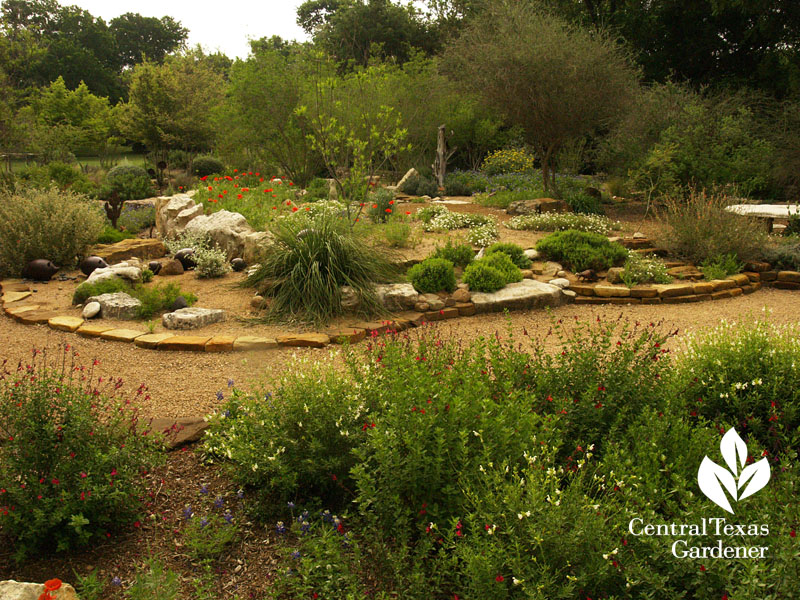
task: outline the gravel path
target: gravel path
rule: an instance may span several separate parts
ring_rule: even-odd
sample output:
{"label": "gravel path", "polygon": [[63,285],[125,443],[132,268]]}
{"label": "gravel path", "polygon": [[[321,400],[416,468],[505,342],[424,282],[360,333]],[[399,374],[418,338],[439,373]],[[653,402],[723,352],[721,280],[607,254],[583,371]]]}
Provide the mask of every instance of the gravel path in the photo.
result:
{"label": "gravel path", "polygon": [[[324,350],[306,349],[283,349],[260,352],[212,354],[143,350],[132,345],[82,338],[72,334],[54,331],[44,326],[23,326],[4,316],[0,316],[0,360],[7,358],[11,362],[28,359],[32,348],[54,347],[64,343],[72,344],[87,363],[96,358],[100,360],[99,372],[105,376],[122,377],[126,385],[133,389],[145,382],[152,397],[141,406],[147,416],[171,417],[200,415],[210,411],[219,403],[216,398],[217,391],[226,389],[229,378],[246,388],[252,383],[280,373],[290,365],[293,354],[323,358],[336,351],[335,345]],[[731,321],[752,320],[765,314],[764,309],[768,307],[767,318],[774,323],[791,323],[800,321],[800,293],[770,289],[765,289],[749,296],[704,303],[661,306],[566,306],[553,311],[553,315],[568,322],[576,317],[582,320],[601,318],[622,318],[640,322],[662,321],[667,328],[679,330],[679,339],[690,331],[713,327],[723,319]],[[484,335],[503,334],[507,329],[507,318],[500,313],[453,320],[435,324],[446,335],[469,339]],[[542,311],[513,312],[510,316],[514,329],[525,327],[532,336],[546,333],[549,328],[548,315]]]}

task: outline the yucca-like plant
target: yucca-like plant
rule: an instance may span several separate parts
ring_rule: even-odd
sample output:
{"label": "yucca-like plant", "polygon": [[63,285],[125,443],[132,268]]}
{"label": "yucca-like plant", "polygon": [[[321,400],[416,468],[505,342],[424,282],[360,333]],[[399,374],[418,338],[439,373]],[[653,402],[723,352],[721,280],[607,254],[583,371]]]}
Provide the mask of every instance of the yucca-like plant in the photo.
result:
{"label": "yucca-like plant", "polygon": [[290,319],[320,325],[343,313],[341,287],[350,286],[359,299],[358,311],[366,316],[379,314],[384,311],[373,288],[375,283],[392,281],[398,275],[387,250],[372,245],[358,227],[351,228],[346,219],[337,215],[322,214],[316,217],[294,216],[278,220],[271,229],[274,239],[263,251],[259,267],[244,283],[255,287],[267,298],[271,299],[267,313],[267,320]]}

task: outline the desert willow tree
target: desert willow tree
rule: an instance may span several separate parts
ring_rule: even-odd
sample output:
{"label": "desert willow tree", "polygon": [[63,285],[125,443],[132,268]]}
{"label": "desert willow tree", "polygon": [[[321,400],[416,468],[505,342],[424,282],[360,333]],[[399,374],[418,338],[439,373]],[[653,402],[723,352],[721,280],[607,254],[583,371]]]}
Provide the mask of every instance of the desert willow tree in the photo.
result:
{"label": "desert willow tree", "polygon": [[555,161],[560,149],[566,144],[605,129],[624,113],[630,100],[638,89],[638,73],[624,49],[603,31],[592,31],[572,24],[546,10],[541,4],[532,0],[496,0],[470,22],[461,35],[445,52],[442,65],[446,74],[477,93],[484,103],[504,115],[508,122],[522,127],[527,142],[533,146],[540,160],[545,192],[555,189]]}

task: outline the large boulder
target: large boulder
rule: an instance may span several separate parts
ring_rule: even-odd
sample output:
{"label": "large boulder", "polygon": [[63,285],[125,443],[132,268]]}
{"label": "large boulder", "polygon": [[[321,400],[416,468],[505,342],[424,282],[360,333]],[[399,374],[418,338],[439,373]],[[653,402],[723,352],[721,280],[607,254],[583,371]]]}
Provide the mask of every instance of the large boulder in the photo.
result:
{"label": "large boulder", "polygon": [[411,284],[404,283],[398,284],[381,284],[374,287],[379,300],[385,308],[391,311],[403,311],[413,309],[419,297],[418,293]]}
{"label": "large boulder", "polygon": [[474,292],[471,297],[477,313],[498,312],[508,309],[523,309],[553,307],[560,306],[566,302],[566,298],[559,287],[534,280],[526,280],[510,284],[498,291],[493,293]]}
{"label": "large boulder", "polygon": [[204,214],[204,207],[195,203],[189,195],[185,194],[178,194],[170,197],[159,197],[156,202],[156,227],[158,232],[161,237],[173,236],[183,232],[187,224],[195,218]]}
{"label": "large boulder", "polygon": [[165,328],[174,330],[177,329],[185,330],[190,329],[195,329],[225,320],[225,311],[218,309],[194,308],[183,308],[176,311],[162,315],[162,323]]}
{"label": "large boulder", "polygon": [[404,185],[410,178],[419,176],[419,174],[415,168],[410,168],[406,173],[401,179],[396,186],[397,190],[402,191],[402,188]]}
{"label": "large boulder", "polygon": [[270,243],[273,238],[270,233],[261,231],[254,231],[244,237],[244,243],[243,252],[241,256],[247,264],[252,264],[257,262],[260,258],[263,247]]}
{"label": "large boulder", "polygon": [[105,260],[107,263],[112,264],[127,260],[131,258],[137,258],[143,260],[148,260],[160,258],[166,255],[167,251],[163,243],[159,239],[136,238],[132,238],[113,244],[96,245],[92,250],[93,254]]}
{"label": "large boulder", "polygon": [[244,216],[238,213],[223,210],[207,215],[202,215],[195,218],[186,225],[185,232],[204,235],[221,249],[226,252],[228,260],[238,257],[243,257],[245,248],[245,241],[247,237],[255,233]]}
{"label": "large boulder", "polygon": [[520,200],[511,203],[506,210],[508,215],[525,215],[538,214],[550,212],[562,213],[571,212],[569,205],[563,200],[548,198],[539,198],[528,200]]}
{"label": "large boulder", "polygon": [[86,302],[87,307],[92,302],[100,303],[100,316],[106,319],[133,320],[138,317],[138,312],[141,306],[141,302],[137,299],[124,292],[118,292],[99,295],[88,298]]}
{"label": "large boulder", "polygon": [[130,262],[126,261],[104,268],[95,269],[87,279],[86,283],[94,284],[103,281],[119,278],[128,280],[132,282],[137,282],[141,280],[142,276],[142,270],[138,260],[134,259]]}
{"label": "large boulder", "polygon": [[[19,582],[12,580],[0,581],[0,599],[5,600],[37,600],[45,591],[45,584]],[[58,589],[51,594],[54,600],[78,600],[77,594],[73,587],[66,583],[62,583]]]}

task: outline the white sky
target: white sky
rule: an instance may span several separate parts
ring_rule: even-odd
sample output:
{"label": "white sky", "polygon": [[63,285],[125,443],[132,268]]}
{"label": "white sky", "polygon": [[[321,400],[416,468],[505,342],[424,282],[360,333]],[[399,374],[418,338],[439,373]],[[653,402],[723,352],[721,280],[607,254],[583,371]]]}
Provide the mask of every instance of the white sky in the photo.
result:
{"label": "white sky", "polygon": [[305,33],[296,23],[296,9],[304,0],[226,0],[211,2],[204,0],[122,0],[60,0],[61,5],[76,5],[87,10],[95,17],[101,17],[107,22],[123,13],[132,12],[151,17],[171,16],[189,30],[188,42],[191,47],[199,43],[208,51],[220,50],[231,58],[245,58],[249,52],[248,40],[279,35],[285,39],[307,40]]}

